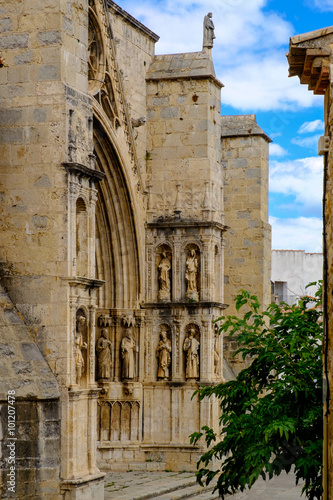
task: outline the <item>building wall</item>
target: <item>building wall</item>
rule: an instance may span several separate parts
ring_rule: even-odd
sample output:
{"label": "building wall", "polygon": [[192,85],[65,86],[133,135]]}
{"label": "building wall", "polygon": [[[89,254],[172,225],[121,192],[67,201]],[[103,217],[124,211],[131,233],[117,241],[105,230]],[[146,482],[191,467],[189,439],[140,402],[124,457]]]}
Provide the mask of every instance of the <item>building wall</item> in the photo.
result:
{"label": "building wall", "polygon": [[273,284],[277,282],[283,282],[285,290],[283,300],[289,304],[293,304],[303,295],[307,295],[314,296],[317,289],[316,285],[306,288],[309,283],[322,280],[323,270],[323,255],[318,253],[308,253],[304,251],[282,250],[272,250],[272,280]]}
{"label": "building wall", "polygon": [[226,234],[224,275],[225,285],[225,301],[229,306],[226,314],[235,314],[234,299],[240,288],[245,289],[258,296],[260,302],[265,308],[270,302],[271,294],[269,285],[271,260],[270,254],[271,242],[271,228],[268,222],[268,145],[270,140],[258,126],[254,114],[243,116],[222,116],[222,161],[224,169],[224,200],[225,224],[230,228]]}
{"label": "building wall", "polygon": [[60,486],[61,427],[60,425],[61,411],[59,386],[55,376],[34,341],[32,334],[24,323],[22,317],[13,304],[2,286],[0,286],[0,357],[1,361],[0,374],[1,381],[0,388],[0,469],[1,481],[0,494],[1,498],[12,498],[32,500],[43,497],[47,500],[61,500]]}
{"label": "building wall", "polygon": [[309,89],[319,95],[324,95],[324,108],[325,130],[324,135],[318,141],[318,154],[323,156],[324,173],[323,214],[323,322],[324,328],[323,351],[323,391],[324,413],[323,476],[323,500],[333,500],[333,423],[331,409],[331,389],[333,385],[333,369],[332,362],[333,340],[333,325],[332,320],[333,304],[332,300],[333,282],[332,253],[333,249],[332,218],[332,194],[333,190],[332,179],[333,157],[332,126],[332,97],[331,93],[332,79],[332,54],[333,32],[332,26],[322,29],[295,36],[290,39],[288,58],[290,76],[298,76],[302,84],[307,84]]}
{"label": "building wall", "polygon": [[[228,228],[225,239],[224,258],[224,301],[228,305],[225,315],[236,315],[243,314],[242,310],[238,313],[235,307],[234,300],[238,292],[242,289],[246,290],[257,296],[264,309],[271,301],[270,279],[271,259],[271,228],[268,222],[268,145],[270,140],[258,126],[254,115],[222,116],[221,121],[222,153],[222,162],[224,173],[224,205],[225,223]],[[244,368],[244,362],[240,356],[234,356],[237,345],[235,340],[224,336],[224,355],[230,368],[236,373]]]}
{"label": "building wall", "polygon": [[[153,56],[157,36],[111,1],[108,13],[102,0],[77,1],[49,0],[42,11],[40,1],[7,3],[2,10],[0,44],[7,65],[0,70],[1,161],[1,281],[26,326],[27,332],[58,387],[57,396],[36,389],[38,402],[27,420],[35,423],[36,432],[32,436],[35,455],[52,461],[54,494],[68,499],[103,498],[103,476],[97,467],[143,468],[151,459],[156,467],[193,470],[200,448],[189,446],[189,433],[207,423],[213,426],[219,422],[217,401],[199,401],[190,397],[200,383],[217,383],[229,370],[213,321],[225,311],[224,282],[228,285],[228,302],[240,281],[265,301],[269,283],[269,227],[267,223],[267,138],[252,118],[243,118],[247,130],[252,123],[254,134],[245,133],[242,127],[221,136],[220,95],[222,84],[216,79],[210,49],[188,54]],[[162,329],[166,329],[171,351],[171,364],[166,377],[159,376],[157,354]],[[101,376],[96,345],[105,330],[110,348],[108,376]],[[133,339],[133,371],[124,376],[123,337],[130,332]],[[196,338],[198,370],[190,373],[185,345],[192,329]],[[162,290],[159,267],[164,252],[171,261],[169,289]],[[198,264],[190,288],[186,268],[193,253]],[[54,399],[60,402],[51,419],[43,414]],[[224,244],[228,249],[227,277],[224,281]],[[55,440],[54,446],[39,448],[49,438]],[[234,194],[238,182],[241,191],[236,201]],[[54,435],[46,436],[47,428],[54,426]],[[230,227],[228,241],[225,216]],[[22,406],[30,401],[26,393]],[[238,178],[233,171],[239,165]]]}

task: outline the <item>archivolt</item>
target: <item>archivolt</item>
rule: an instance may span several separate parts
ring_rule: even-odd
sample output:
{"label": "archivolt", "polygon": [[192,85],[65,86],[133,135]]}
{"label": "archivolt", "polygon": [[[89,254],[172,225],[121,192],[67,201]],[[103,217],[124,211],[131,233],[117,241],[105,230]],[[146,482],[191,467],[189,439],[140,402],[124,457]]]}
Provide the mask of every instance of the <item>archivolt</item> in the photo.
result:
{"label": "archivolt", "polygon": [[96,209],[96,242],[97,278],[106,281],[100,292],[99,308],[134,308],[138,306],[140,291],[140,272],[137,234],[130,195],[125,176],[124,169],[113,145],[110,137],[97,119],[94,124],[94,139],[96,159],[96,168],[107,175],[100,184]]}

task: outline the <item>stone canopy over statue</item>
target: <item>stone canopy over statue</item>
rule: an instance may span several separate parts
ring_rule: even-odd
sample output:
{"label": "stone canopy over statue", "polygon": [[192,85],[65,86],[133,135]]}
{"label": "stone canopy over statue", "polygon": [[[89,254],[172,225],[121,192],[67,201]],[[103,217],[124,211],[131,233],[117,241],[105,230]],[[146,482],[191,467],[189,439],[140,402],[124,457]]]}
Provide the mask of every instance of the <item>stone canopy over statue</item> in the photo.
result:
{"label": "stone canopy over statue", "polygon": [[214,24],[212,20],[212,13],[210,12],[204,17],[203,28],[203,48],[212,48],[213,46],[213,40],[215,39]]}

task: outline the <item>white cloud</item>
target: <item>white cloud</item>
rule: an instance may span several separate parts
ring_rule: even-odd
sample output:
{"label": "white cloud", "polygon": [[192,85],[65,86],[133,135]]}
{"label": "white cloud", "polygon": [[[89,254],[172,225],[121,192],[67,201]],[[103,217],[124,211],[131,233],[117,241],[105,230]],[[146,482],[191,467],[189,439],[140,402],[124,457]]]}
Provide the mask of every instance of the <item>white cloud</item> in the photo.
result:
{"label": "white cloud", "polygon": [[270,191],[273,193],[279,193],[285,195],[291,195],[295,197],[295,202],[303,214],[321,214],[322,204],[323,182],[323,161],[321,157],[309,157],[306,158],[281,162],[272,160],[270,163]]}
{"label": "white cloud", "polygon": [[220,77],[225,85],[221,98],[223,103],[228,104],[243,111],[254,109],[267,111],[270,110],[295,110],[298,108],[309,107],[322,104],[322,100],[311,94],[306,87],[301,86],[298,78],[288,79],[288,65],[280,55],[272,53],[266,57],[263,57],[244,64],[240,63],[237,68],[231,68],[223,73]]}
{"label": "white cloud", "polygon": [[301,85],[298,78],[288,78],[288,64],[284,53],[288,50],[289,37],[295,33],[292,25],[278,12],[264,10],[269,0],[204,0],[183,0],[179,2],[175,0],[156,1],[150,0],[122,0],[121,6],[159,35],[160,39],[156,46],[156,53],[161,54],[200,51],[202,47],[202,27],[204,14],[212,11],[216,37],[212,53],[217,76],[225,85],[221,94],[222,104],[229,105],[240,111],[268,110],[294,110],[322,104],[322,100],[308,91],[306,86]]}
{"label": "white cloud", "polygon": [[304,250],[307,252],[314,252],[322,253],[322,219],[314,217],[305,217],[282,219],[274,217],[270,217],[270,223],[272,226],[272,249],[299,250]]}
{"label": "white cloud", "polygon": [[288,155],[288,151],[284,148],[278,144],[274,143],[270,143],[269,146],[269,152],[270,156],[274,156],[281,157]]}
{"label": "white cloud", "polygon": [[322,12],[327,12],[325,11],[332,12],[333,10],[333,0],[311,0],[307,2],[309,3],[308,4],[314,8],[315,8]]}
{"label": "white cloud", "polygon": [[324,121],[319,119],[309,122],[307,121],[302,124],[298,131],[299,134],[314,133],[312,132],[319,131],[323,131],[324,129]]}
{"label": "white cloud", "polygon": [[318,141],[320,137],[320,133],[316,135],[307,137],[300,138],[300,137],[293,138],[291,139],[291,143],[295,144],[301,147],[317,150],[318,145]]}

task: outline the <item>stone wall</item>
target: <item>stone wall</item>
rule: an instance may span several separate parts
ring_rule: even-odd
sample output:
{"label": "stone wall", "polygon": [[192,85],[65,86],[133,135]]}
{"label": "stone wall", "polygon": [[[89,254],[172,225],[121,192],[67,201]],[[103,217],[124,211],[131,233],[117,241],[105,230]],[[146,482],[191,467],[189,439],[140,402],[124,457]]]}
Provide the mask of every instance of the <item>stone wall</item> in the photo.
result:
{"label": "stone wall", "polygon": [[[221,117],[222,143],[222,161],[224,169],[224,192],[225,222],[229,229],[226,234],[225,245],[224,277],[225,301],[228,305],[226,315],[238,315],[234,303],[234,299],[240,289],[248,290],[252,294],[256,294],[264,309],[271,301],[271,289],[270,285],[271,265],[271,229],[268,223],[268,144],[270,140],[258,126],[254,115],[226,116]],[[224,343],[226,357],[231,367],[236,371],[242,368],[243,364],[241,360],[232,356],[236,346],[235,342],[226,338]]]}
{"label": "stone wall", "polygon": [[158,216],[171,216],[175,210],[181,211],[183,217],[188,217],[199,220],[208,218],[223,222],[222,212],[222,173],[220,163],[219,133],[220,129],[220,92],[222,84],[216,79],[211,57],[208,53],[197,53],[156,56],[147,74],[148,90],[147,111],[148,115],[147,158],[148,177],[151,187],[149,209]]}
{"label": "stone wall", "polygon": [[0,425],[2,440],[0,446],[1,490],[1,498],[12,498],[26,500],[44,499],[49,500],[60,500],[60,445],[61,441],[60,424],[60,395],[56,379],[34,341],[33,337],[19,315],[2,286],[0,286],[0,357],[1,361],[0,376],[1,380],[0,391]]}
{"label": "stone wall", "polygon": [[139,119],[141,118],[147,119],[146,92],[146,85],[145,76],[148,69],[154,56],[155,44],[160,38],[113,2],[109,1],[111,20],[111,26],[115,42],[115,46],[119,68],[121,75],[131,118],[131,122],[134,129],[135,142],[138,156],[144,174],[146,169],[146,128],[145,121]]}
{"label": "stone wall", "polygon": [[[227,173],[226,210],[231,231],[228,243],[228,295],[233,296],[241,271],[243,288],[249,285],[264,298],[269,277],[269,228],[267,224],[267,138],[252,118],[225,121],[221,152],[220,83],[216,78],[210,49],[190,54],[154,56],[154,45],[158,37],[110,0],[31,1],[6,3],[1,10],[0,50],[7,63],[0,71],[0,159],[2,170],[1,277],[11,299],[32,336],[29,346],[17,351],[25,358],[12,366],[25,392],[19,405],[20,431],[33,421],[29,468],[37,456],[52,468],[47,478],[57,483],[40,483],[47,494],[60,485],[64,499],[103,498],[103,477],[96,465],[97,446],[101,465],[108,467],[126,467],[152,460],[170,468],[193,468],[200,448],[189,446],[189,433],[206,424],[218,426],[218,402],[191,400],[191,395],[200,383],[215,383],[232,373],[223,357],[222,340],[216,334],[213,321],[224,312],[224,249],[226,231],[224,209],[224,166]],[[39,366],[30,366],[25,349],[39,355],[52,383],[59,386],[59,394],[47,395],[39,385],[31,391],[24,372],[38,374]],[[97,346],[103,334],[111,352],[106,376],[101,376]],[[170,357],[168,367],[162,369],[158,355],[164,328]],[[124,370],[123,338],[131,335],[131,370]],[[163,257],[171,263],[162,280],[160,268]],[[3,355],[12,361],[10,340]],[[61,427],[61,452],[59,447],[59,420]],[[24,407],[31,400],[30,414]],[[258,276],[253,278],[253,268],[258,269]]]}

